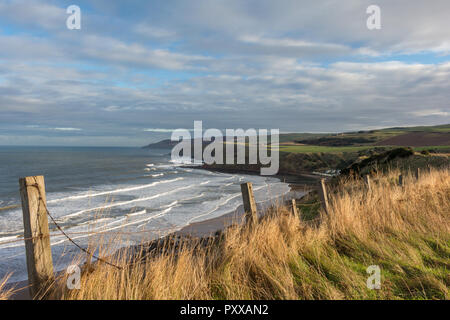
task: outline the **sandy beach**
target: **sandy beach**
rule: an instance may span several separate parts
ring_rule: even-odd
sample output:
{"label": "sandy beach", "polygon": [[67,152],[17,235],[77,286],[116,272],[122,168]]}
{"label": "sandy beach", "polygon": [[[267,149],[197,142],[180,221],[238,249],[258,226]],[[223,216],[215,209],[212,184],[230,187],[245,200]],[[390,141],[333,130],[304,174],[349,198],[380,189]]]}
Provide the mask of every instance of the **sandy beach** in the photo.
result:
{"label": "sandy beach", "polygon": [[[244,217],[244,209],[242,204],[236,210],[222,216],[210,219],[204,221],[196,222],[184,227],[175,233],[177,235],[188,235],[196,237],[203,237],[211,235],[217,231],[222,230],[231,225],[242,222]],[[308,193],[305,191],[295,190],[291,189],[286,195],[272,201],[261,202],[257,203],[258,211],[258,216],[263,216],[268,207],[280,205],[292,199],[299,199]],[[303,186],[299,186],[297,187],[303,188]]]}

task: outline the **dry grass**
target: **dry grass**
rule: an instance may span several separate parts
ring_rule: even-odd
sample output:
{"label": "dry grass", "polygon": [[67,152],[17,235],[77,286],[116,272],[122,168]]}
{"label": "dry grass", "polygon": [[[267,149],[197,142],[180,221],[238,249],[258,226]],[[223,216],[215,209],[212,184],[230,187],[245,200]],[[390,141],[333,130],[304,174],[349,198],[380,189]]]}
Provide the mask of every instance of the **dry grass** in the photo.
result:
{"label": "dry grass", "polygon": [[[402,188],[396,184],[397,171],[384,176],[374,177],[372,191],[368,192],[361,181],[346,181],[337,187],[331,199],[331,213],[327,216],[321,212],[319,218],[308,222],[297,216],[292,216],[287,208],[277,208],[252,228],[236,227],[228,229],[216,243],[197,249],[189,242],[179,250],[172,250],[134,266],[119,270],[103,265],[81,277],[81,290],[65,290],[63,299],[449,299],[450,234],[449,230],[450,198],[450,179],[448,171],[434,171],[423,175],[419,182],[413,182],[414,178],[408,177],[406,186]],[[382,273],[381,290],[369,290],[366,284],[368,276],[365,269],[371,265],[379,265]],[[131,258],[125,254],[116,257],[114,262],[125,266]]]}
{"label": "dry grass", "polygon": [[6,289],[5,290],[6,283],[8,280],[10,276],[11,275],[7,275],[2,279],[0,279],[0,300],[8,300],[12,294],[14,288]]}

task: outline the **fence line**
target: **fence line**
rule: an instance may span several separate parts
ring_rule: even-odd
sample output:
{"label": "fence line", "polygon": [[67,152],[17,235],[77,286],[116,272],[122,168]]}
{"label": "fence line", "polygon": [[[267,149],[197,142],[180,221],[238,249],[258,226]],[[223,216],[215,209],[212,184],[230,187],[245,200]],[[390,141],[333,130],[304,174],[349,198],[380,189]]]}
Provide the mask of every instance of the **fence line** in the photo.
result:
{"label": "fence line", "polygon": [[[115,235],[132,235],[141,233],[156,232],[164,232],[174,230],[177,228],[175,227],[166,228],[150,229],[131,231],[133,232],[116,231],[112,232],[111,230],[91,231],[86,231],[66,232],[67,234],[74,235],[95,235],[107,233],[111,232]],[[30,240],[38,239],[40,237],[25,237],[22,235],[17,235],[17,239],[0,242],[0,246],[7,244],[10,244]],[[58,220],[51,216],[52,223],[55,225],[56,229],[65,229],[58,224]],[[302,203],[298,205],[305,206],[312,206],[321,203],[323,203],[319,201],[307,204]],[[13,206],[7,206],[8,209],[21,207],[21,205],[15,205]],[[60,235],[60,233],[49,233],[50,236],[56,236]],[[95,226],[95,221],[91,223]],[[50,216],[50,213],[47,214]]]}
{"label": "fence line", "polygon": [[[96,255],[89,250],[79,245],[60,225],[56,219],[52,216],[47,207],[44,180],[43,176],[37,176],[35,177],[28,177],[20,179],[22,207],[24,222],[24,236],[17,239],[0,242],[0,246],[7,244],[18,242],[25,241],[26,254],[31,296],[36,297],[38,293],[44,290],[49,280],[53,279],[53,263],[51,259],[51,255],[50,236],[62,235],[77,248],[84,253],[100,262],[121,270],[134,264],[133,263],[123,266],[119,266]],[[253,188],[251,183],[242,183],[241,190],[244,207],[244,211],[246,224],[251,225],[257,220],[257,209],[255,199],[253,193]],[[321,179],[319,185],[318,191],[320,201],[306,204],[298,204],[301,206],[312,206],[320,203],[324,211],[328,214],[330,213],[329,201],[329,197],[325,179]],[[174,227],[171,228],[135,231],[131,232],[121,231],[114,232],[114,235],[134,235],[138,233],[161,232],[177,229]],[[72,235],[91,235],[104,234],[112,231],[110,230],[102,230],[98,231],[89,231],[71,232]],[[60,233],[50,233],[48,225],[47,215]],[[293,214],[298,215],[297,204],[294,198],[289,203]],[[365,176],[364,181],[368,190],[371,190],[371,181],[369,176]],[[400,175],[398,183],[401,187],[405,185],[405,176]],[[420,170],[415,171],[416,181],[421,177]]]}
{"label": "fence line", "polygon": [[[129,232],[117,231],[114,232],[115,235],[127,235],[141,233],[153,232],[162,231],[162,232],[177,229],[172,227],[168,228],[149,229],[138,231]],[[106,233],[112,231],[108,230],[102,231],[86,231],[70,232],[70,234],[75,235],[93,235]],[[2,245],[14,243],[19,242],[26,240],[31,240],[37,237],[30,237],[26,238],[22,235],[18,235],[17,239],[0,242],[0,246]],[[21,204],[16,204],[5,207],[0,208],[0,210],[6,210],[13,209],[21,207]],[[371,189],[371,184],[370,175],[365,175],[364,180],[369,190]],[[312,206],[318,204],[324,204],[323,200],[311,203],[302,203],[298,205],[305,206]],[[418,168],[415,173],[416,180],[420,180],[421,172],[419,168]],[[404,176],[400,175],[398,180],[400,186],[404,184]],[[50,233],[50,236],[56,236],[60,233]],[[60,219],[53,219],[54,221],[58,222]],[[95,220],[94,222],[91,224],[95,224]],[[327,197],[328,199],[328,192]],[[56,222],[55,225],[56,228]]]}

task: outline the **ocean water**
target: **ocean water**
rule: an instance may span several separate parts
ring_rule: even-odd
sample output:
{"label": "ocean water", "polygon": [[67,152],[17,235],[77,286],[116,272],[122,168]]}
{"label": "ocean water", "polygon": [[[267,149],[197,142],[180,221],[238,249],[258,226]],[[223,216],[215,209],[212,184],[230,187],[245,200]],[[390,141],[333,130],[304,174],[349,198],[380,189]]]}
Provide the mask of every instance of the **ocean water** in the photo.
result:
{"label": "ocean water", "polygon": [[[192,223],[220,216],[236,209],[241,203],[240,183],[253,182],[256,202],[271,201],[289,191],[288,185],[273,177],[263,177],[248,175],[220,173],[197,169],[185,168],[180,163],[171,163],[169,150],[151,150],[136,148],[0,147],[0,208],[4,208],[20,204],[18,179],[25,176],[44,175],[46,187],[47,203],[49,211],[66,233],[84,248],[90,243],[102,243],[126,246],[161,237]],[[18,240],[23,234],[22,210],[20,206],[10,209],[0,209],[0,278],[9,273],[13,272],[10,282],[27,279],[24,242]],[[81,251],[72,244],[50,223],[52,252],[55,269],[63,270]]]}

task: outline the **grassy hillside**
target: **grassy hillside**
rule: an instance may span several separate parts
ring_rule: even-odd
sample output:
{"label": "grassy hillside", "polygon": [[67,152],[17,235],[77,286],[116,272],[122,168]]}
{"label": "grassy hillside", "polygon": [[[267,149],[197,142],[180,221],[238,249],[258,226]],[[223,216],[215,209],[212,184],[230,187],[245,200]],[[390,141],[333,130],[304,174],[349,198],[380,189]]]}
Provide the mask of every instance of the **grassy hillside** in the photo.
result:
{"label": "grassy hillside", "polygon": [[[445,152],[444,148],[440,149],[435,147],[430,154],[429,148],[425,148],[367,147],[359,148],[351,147],[347,150],[343,147],[323,147],[305,146],[305,148],[310,148],[310,151],[315,150],[315,152],[280,152],[279,171],[279,175],[302,175],[314,172],[324,172],[328,170],[344,170],[353,166],[362,167],[356,171],[365,174],[375,170],[386,171],[392,168],[398,168],[409,169],[433,167],[438,168],[444,167],[450,165],[450,154]],[[261,165],[251,165],[247,164],[237,165],[214,164],[210,165],[203,165],[204,168],[227,172],[250,172],[259,173]],[[398,157],[403,151],[407,150],[405,156]],[[426,150],[426,152],[417,152],[420,150]],[[331,153],[329,149],[334,149]],[[326,148],[329,152],[325,152]]]}
{"label": "grassy hillside", "polygon": [[[165,251],[139,263],[129,266],[131,255],[123,254],[112,262],[124,266],[122,271],[101,264],[93,271],[82,275],[80,290],[65,291],[63,299],[449,299],[450,229],[448,210],[450,206],[450,176],[448,171],[433,171],[424,175],[418,183],[408,176],[406,186],[402,188],[395,183],[398,171],[373,177],[372,192],[367,192],[364,184],[358,180],[340,181],[333,190],[330,201],[331,208],[328,216],[321,211],[315,216],[305,216],[306,210],[294,217],[286,207],[275,208],[251,228],[235,226],[218,235],[205,245],[191,239],[180,243],[176,251],[168,242]],[[381,268],[381,290],[371,290],[366,285],[368,276],[366,268],[375,264]]]}
{"label": "grassy hillside", "polygon": [[[386,128],[386,129],[330,134],[311,135],[301,134],[288,134],[280,135],[280,151],[301,153],[316,152],[331,152],[335,153],[344,152],[350,152],[369,149],[375,146],[415,146],[433,149],[434,148],[450,151],[450,125],[445,125],[425,127]],[[395,137],[406,136],[403,140]]]}
{"label": "grassy hillside", "polygon": [[287,146],[280,146],[280,152],[297,153],[334,153],[355,152],[363,150],[368,150],[373,148],[373,146],[353,146],[335,147],[331,146],[309,145],[291,145]]}
{"label": "grassy hillside", "polygon": [[406,147],[411,146],[416,153],[410,160],[388,164],[394,167],[400,166],[404,163],[411,167],[417,167],[429,165],[436,166],[441,166],[443,162],[449,164],[449,158],[439,154],[450,154],[450,124],[437,126],[427,127],[390,128],[377,130],[330,134],[311,135],[301,134],[289,134],[280,136],[280,173],[297,173],[313,170],[317,171],[331,169],[344,169],[354,162],[364,161],[368,157],[376,156],[395,149],[399,146]]}
{"label": "grassy hillside", "polygon": [[376,172],[386,172],[393,168],[403,171],[414,171],[418,168],[423,170],[427,170],[431,167],[436,168],[448,168],[450,164],[450,154],[437,154],[419,153],[415,152],[410,148],[397,148],[380,153],[374,153],[370,156],[362,156],[352,164],[344,169],[340,170],[342,175],[356,174],[362,176]]}

